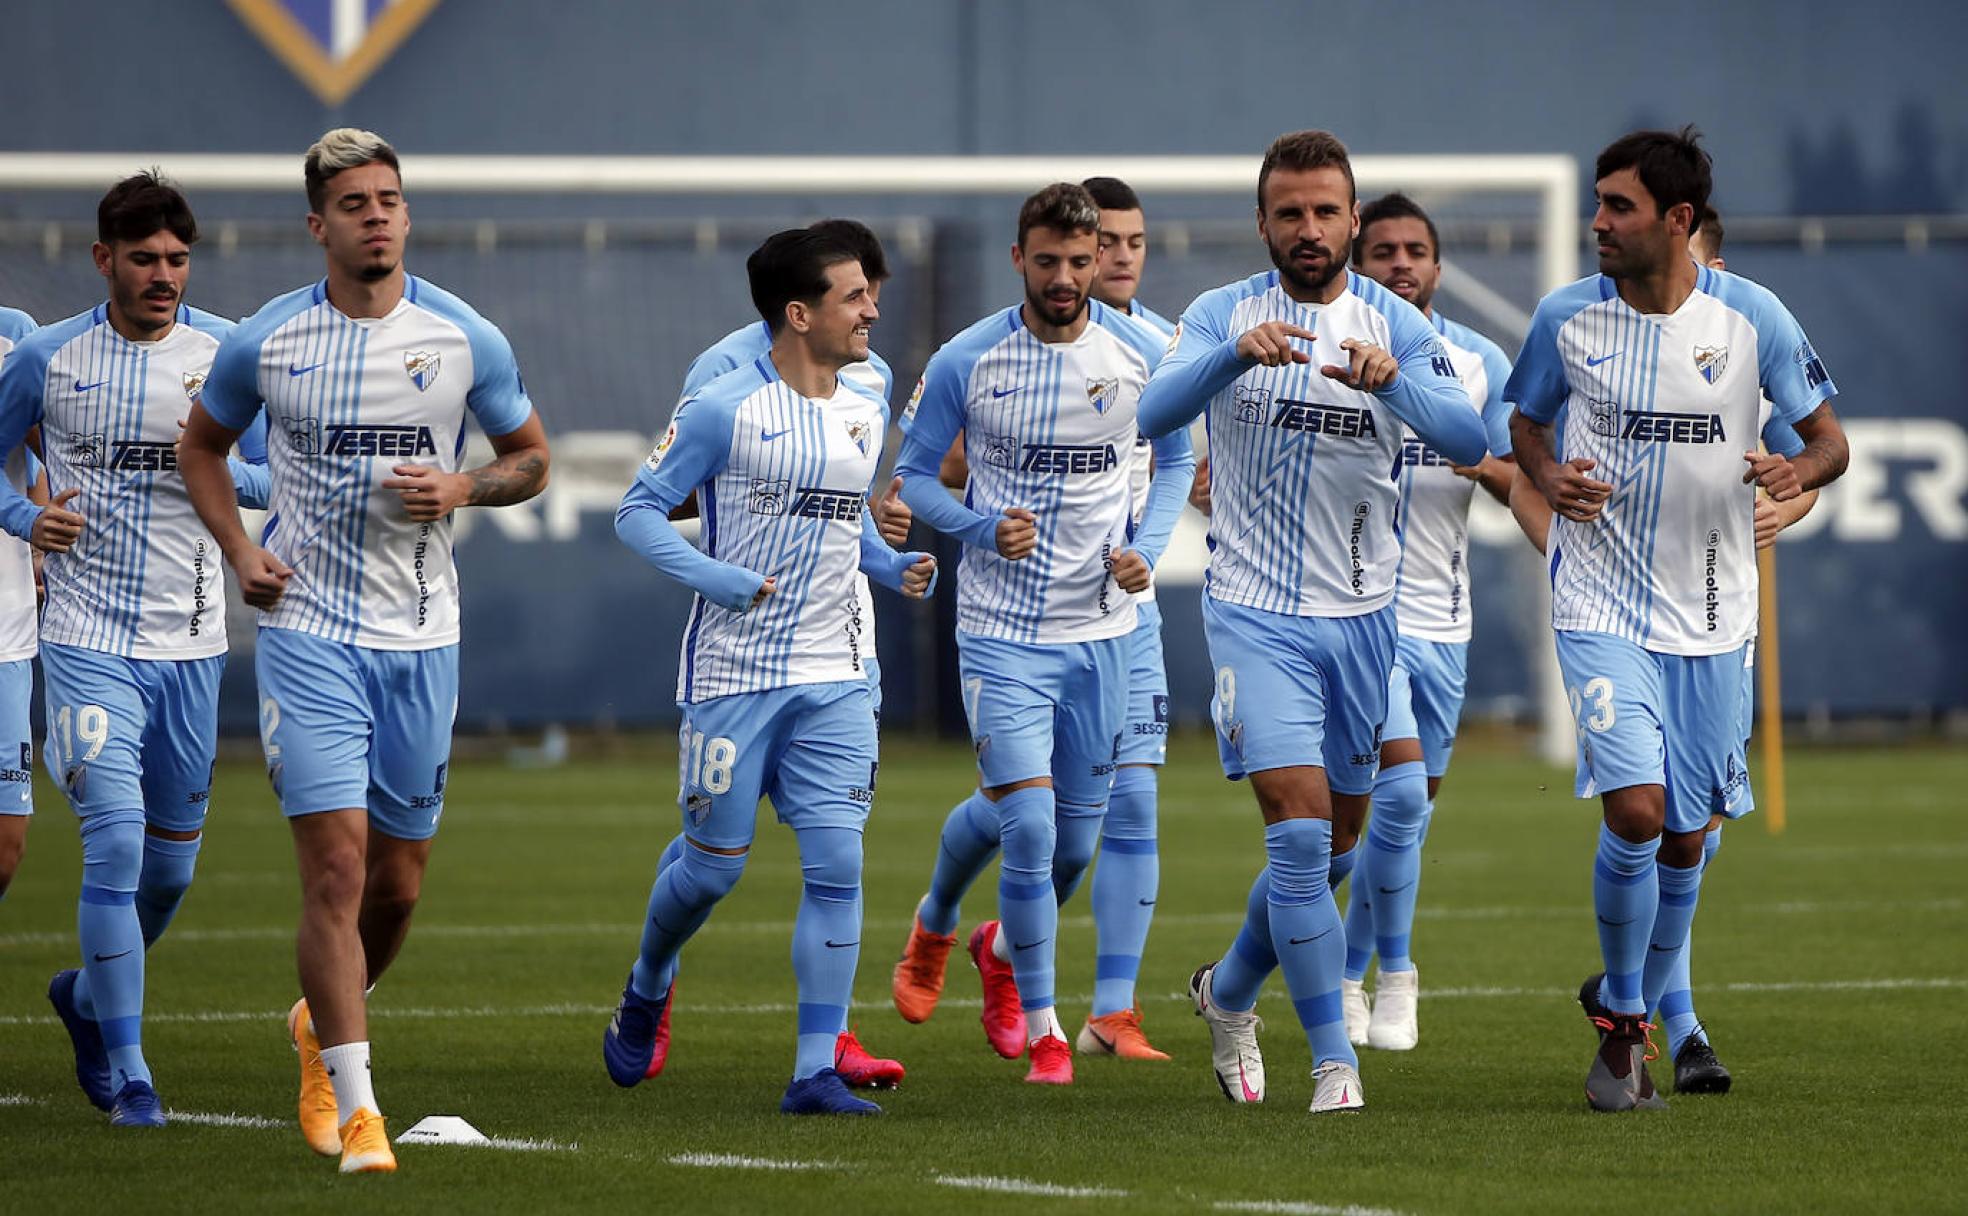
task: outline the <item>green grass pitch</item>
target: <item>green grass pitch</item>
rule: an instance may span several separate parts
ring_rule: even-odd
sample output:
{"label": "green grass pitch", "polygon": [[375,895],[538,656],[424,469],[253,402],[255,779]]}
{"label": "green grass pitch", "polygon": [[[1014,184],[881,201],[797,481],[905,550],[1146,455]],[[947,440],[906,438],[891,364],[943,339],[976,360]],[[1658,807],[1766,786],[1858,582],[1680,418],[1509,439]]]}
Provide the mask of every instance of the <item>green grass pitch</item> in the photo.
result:
{"label": "green grass pitch", "polygon": [[[403,1147],[395,1177],[343,1179],[293,1129],[294,1062],[280,1018],[296,994],[290,937],[297,900],[289,839],[255,764],[222,764],[199,879],[172,930],[151,954],[146,1049],[176,1124],[158,1132],[113,1131],[73,1085],[66,1040],[43,998],[48,975],[72,963],[78,852],[69,811],[44,783],[22,873],[0,908],[0,1142],[6,1211],[281,1211],[362,1210],[936,1212],[1919,1212],[1968,1209],[1966,862],[1968,754],[1936,748],[1793,751],[1789,832],[1772,838],[1757,818],[1731,828],[1704,890],[1694,954],[1698,1007],[1737,1086],[1727,1097],[1678,1098],[1664,1115],[1591,1116],[1581,1097],[1593,1040],[1571,997],[1596,960],[1587,871],[1597,816],[1509,742],[1472,740],[1461,748],[1431,829],[1415,940],[1424,991],[1421,1046],[1409,1054],[1362,1053],[1367,1112],[1312,1119],[1307,1049],[1276,977],[1263,998],[1270,1100],[1252,1109],[1225,1103],[1209,1073],[1206,1033],[1181,996],[1190,970],[1228,947],[1262,841],[1249,791],[1220,780],[1207,739],[1176,739],[1162,784],[1163,889],[1140,988],[1148,1031],[1176,1059],[1160,1066],[1080,1057],[1074,1087],[1039,1090],[986,1048],[976,1020],[977,978],[959,948],[943,1007],[927,1025],[905,1026],[887,1003],[887,975],[928,872],[942,816],[973,778],[963,749],[902,742],[888,746],[866,852],[867,920],[855,1018],[865,1043],[910,1068],[879,1120],[791,1120],[775,1113],[791,1064],[794,990],[787,953],[799,873],[790,835],[765,817],[747,876],[685,954],[669,1071],[632,1092],[615,1089],[600,1067],[599,1038],[634,951],[653,860],[676,824],[674,754],[659,742],[541,772],[461,761],[416,928],[371,1003],[378,1090],[394,1131],[427,1113],[459,1114],[514,1148]],[[1077,1030],[1092,986],[1092,937],[1084,887],[1063,920],[1059,965],[1062,1017]],[[966,906],[965,927],[994,912],[995,879],[988,875]]]}

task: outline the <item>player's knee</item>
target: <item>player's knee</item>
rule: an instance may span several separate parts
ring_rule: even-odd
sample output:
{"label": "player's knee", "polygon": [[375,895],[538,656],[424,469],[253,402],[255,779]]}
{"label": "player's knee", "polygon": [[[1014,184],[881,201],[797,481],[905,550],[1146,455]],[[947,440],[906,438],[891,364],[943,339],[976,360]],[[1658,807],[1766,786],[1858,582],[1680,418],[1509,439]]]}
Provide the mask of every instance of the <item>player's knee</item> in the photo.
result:
{"label": "player's knee", "polygon": [[1628,842],[1643,843],[1657,839],[1662,834],[1665,823],[1665,809],[1664,790],[1658,786],[1637,786],[1614,791],[1604,797],[1604,823],[1616,834]]}
{"label": "player's knee", "polygon": [[1326,892],[1332,850],[1329,825],[1314,819],[1293,819],[1270,825],[1266,831],[1266,850],[1269,867],[1270,902],[1285,904],[1314,902]]}
{"label": "player's knee", "polygon": [[1368,830],[1370,841],[1378,847],[1398,850],[1413,846],[1418,842],[1427,817],[1428,803],[1423,765],[1418,761],[1383,770],[1376,781]]}
{"label": "player's knee", "polygon": [[335,841],[309,851],[302,868],[303,900],[308,903],[339,909],[354,908],[362,902],[367,884],[367,868],[362,846],[353,841]]}
{"label": "player's knee", "polygon": [[745,867],[748,851],[735,854],[715,853],[687,843],[676,863],[680,893],[693,905],[702,907],[719,901],[735,889]]}
{"label": "player's knee", "polygon": [[1151,766],[1123,766],[1117,771],[1102,832],[1103,839],[1153,840],[1157,832],[1157,790],[1155,770]]}
{"label": "player's knee", "polygon": [[135,892],[139,883],[142,869],[144,832],[142,813],[138,812],[111,812],[90,817],[82,823],[83,886],[116,892]]}
{"label": "player's knee", "polygon": [[1050,789],[1034,788],[999,802],[1001,821],[1001,845],[1004,864],[1013,868],[1045,871],[1050,869],[1057,842],[1053,800]]}
{"label": "player's knee", "polygon": [[845,828],[803,830],[798,837],[803,882],[806,893],[817,898],[845,901],[859,896],[863,867],[863,838],[861,832]]}
{"label": "player's knee", "polygon": [[1663,834],[1659,855],[1660,862],[1676,869],[1687,869],[1702,865],[1704,858],[1704,841],[1707,833],[1698,831],[1688,833],[1668,832]]}

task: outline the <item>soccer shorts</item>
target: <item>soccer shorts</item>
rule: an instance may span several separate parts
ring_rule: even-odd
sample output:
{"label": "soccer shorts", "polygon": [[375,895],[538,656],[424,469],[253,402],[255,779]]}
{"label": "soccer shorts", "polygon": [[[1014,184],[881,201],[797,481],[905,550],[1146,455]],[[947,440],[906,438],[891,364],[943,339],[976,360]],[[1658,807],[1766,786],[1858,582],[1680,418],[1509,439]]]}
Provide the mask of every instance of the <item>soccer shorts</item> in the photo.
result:
{"label": "soccer shorts", "polygon": [[957,635],[963,696],[982,786],[986,789],[1050,775],[1058,802],[1090,807],[1104,805],[1108,800],[1128,706],[1129,635],[1087,642],[1038,644],[987,638],[959,631]]}
{"label": "soccer shorts", "polygon": [[863,664],[871,700],[871,713],[878,727],[883,702],[881,684],[880,662],[872,653],[864,658]]}
{"label": "soccer shorts", "polygon": [[1418,739],[1422,747],[1427,777],[1441,779],[1450,765],[1464,694],[1468,643],[1445,643],[1400,636],[1389,678],[1387,715],[1382,740]]}
{"label": "soccer shorts", "polygon": [[866,681],[838,681],[734,694],[681,706],[678,802],[686,835],[700,845],[721,850],[748,847],[755,835],[759,798],[770,798],[778,820],[797,830],[812,827],[862,830],[872,805],[878,767],[877,734]]}
{"label": "soccer shorts", "polygon": [[435,835],[442,812],[458,687],[457,645],[418,650],[386,650],[335,642],[293,629],[261,628],[256,653],[263,750],[276,796],[288,817],[348,809],[366,809],[371,828],[400,839],[425,840]]}
{"label": "soccer shorts", "polygon": [[44,752],[49,773],[66,794],[77,816],[85,817],[113,811],[142,810],[149,825],[168,830],[190,832],[202,830],[209,802],[216,743],[217,692],[226,656],[181,660],[141,660],[63,644],[41,647],[45,687],[47,737]]}
{"label": "soccer shorts", "polygon": [[1375,778],[1396,641],[1393,607],[1353,617],[1315,617],[1279,614],[1219,601],[1204,595],[1204,624],[1216,680],[1211,709],[1224,773],[1234,781],[1257,771],[1294,766],[1324,767],[1330,790],[1347,796],[1369,793]]}
{"label": "soccer shorts", "polygon": [[33,687],[33,660],[28,658],[0,663],[0,815],[28,816],[33,813],[33,758],[31,716],[31,702]]}
{"label": "soccer shorts", "polygon": [[1128,700],[1118,763],[1164,765],[1166,758],[1170,703],[1161,634],[1161,618],[1156,601],[1137,602],[1138,626],[1129,636]]}
{"label": "soccer shorts", "polygon": [[1556,634],[1558,659],[1579,738],[1577,795],[1588,798],[1633,785],[1658,784],[1666,788],[1666,830],[1678,833],[1704,831],[1713,813],[1736,819],[1753,808],[1739,732],[1742,648],[1711,656],[1679,656],[1652,652],[1627,639],[1597,632],[1561,631]]}

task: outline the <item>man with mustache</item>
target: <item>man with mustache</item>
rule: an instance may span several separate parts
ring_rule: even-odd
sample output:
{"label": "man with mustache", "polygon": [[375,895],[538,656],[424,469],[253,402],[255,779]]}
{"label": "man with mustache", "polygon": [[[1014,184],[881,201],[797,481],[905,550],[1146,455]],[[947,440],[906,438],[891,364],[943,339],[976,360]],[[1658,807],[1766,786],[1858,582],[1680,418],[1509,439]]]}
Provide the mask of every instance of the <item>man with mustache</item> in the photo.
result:
{"label": "man with mustache", "polygon": [[1141,401],[1141,428],[1151,436],[1172,433],[1209,410],[1214,508],[1204,618],[1216,680],[1212,707],[1225,775],[1249,779],[1263,818],[1267,861],[1247,899],[1245,923],[1231,951],[1193,974],[1191,996],[1210,1028],[1216,1079],[1231,1101],[1263,1101],[1265,1085],[1253,1005],[1270,970],[1282,969],[1314,1058],[1313,1114],[1364,1106],[1355,1053],[1344,1029],[1340,993],[1345,941],[1330,884],[1349,870],[1374,781],[1395,641],[1393,600],[1400,555],[1395,529],[1396,488],[1388,474],[1401,450],[1403,423],[1455,465],[1475,465],[1486,451],[1483,427],[1436,332],[1413,306],[1345,266],[1359,224],[1353,177],[1345,145],[1324,130],[1282,135],[1266,153],[1258,177],[1257,228],[1277,269],[1205,293],[1189,306]]}

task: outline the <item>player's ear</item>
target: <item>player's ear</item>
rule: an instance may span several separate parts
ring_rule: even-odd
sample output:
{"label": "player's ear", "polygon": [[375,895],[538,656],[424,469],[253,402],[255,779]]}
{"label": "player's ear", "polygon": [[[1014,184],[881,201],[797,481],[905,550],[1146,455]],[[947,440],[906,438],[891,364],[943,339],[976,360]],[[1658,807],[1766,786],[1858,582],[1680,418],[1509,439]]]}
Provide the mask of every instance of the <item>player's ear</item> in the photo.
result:
{"label": "player's ear", "polygon": [[1695,210],[1690,202],[1676,203],[1667,210],[1666,217],[1670,232],[1684,239],[1692,235],[1695,216]]}
{"label": "player's ear", "polygon": [[98,240],[92,246],[92,255],[95,266],[99,273],[106,278],[110,277],[113,260],[113,252],[110,246]]}
{"label": "player's ear", "polygon": [[798,333],[804,334],[810,329],[811,313],[805,301],[794,300],[787,303],[785,315],[787,327]]}
{"label": "player's ear", "polygon": [[326,246],[325,234],[325,224],[320,215],[310,210],[307,216],[307,224],[312,239],[318,244]]}
{"label": "player's ear", "polygon": [[1014,270],[1022,276],[1024,272],[1024,252],[1020,243],[1015,242],[1011,248],[1011,260]]}

